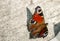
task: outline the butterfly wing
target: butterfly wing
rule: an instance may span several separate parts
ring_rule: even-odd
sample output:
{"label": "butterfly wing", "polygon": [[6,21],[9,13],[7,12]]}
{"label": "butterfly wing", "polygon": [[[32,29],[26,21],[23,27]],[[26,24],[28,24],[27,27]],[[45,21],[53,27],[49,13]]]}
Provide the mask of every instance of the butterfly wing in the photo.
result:
{"label": "butterfly wing", "polygon": [[30,10],[28,9],[30,8],[26,8],[27,12],[27,27],[29,32],[29,22],[32,17],[32,14]]}

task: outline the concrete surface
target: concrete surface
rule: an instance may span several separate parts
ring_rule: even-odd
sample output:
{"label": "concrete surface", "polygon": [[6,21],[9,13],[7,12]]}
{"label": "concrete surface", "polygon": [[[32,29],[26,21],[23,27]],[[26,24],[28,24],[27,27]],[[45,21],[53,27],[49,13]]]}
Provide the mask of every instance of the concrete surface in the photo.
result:
{"label": "concrete surface", "polygon": [[[54,38],[55,35],[54,32],[54,25],[60,22],[60,0],[33,0],[33,4],[30,4],[30,1],[32,0],[27,1],[29,0],[0,0],[0,41],[50,41],[48,40],[55,41],[59,41],[60,37],[58,37],[60,34],[59,34]],[[27,14],[26,7],[28,7],[32,13],[33,15],[34,9],[37,5],[41,6],[42,9],[44,14],[46,23],[49,23],[48,26],[49,33],[47,37],[43,39],[44,38],[30,39],[29,38],[29,33],[27,29],[27,25],[26,27],[27,23],[26,20],[27,22]],[[51,40],[53,38],[55,39]]]}

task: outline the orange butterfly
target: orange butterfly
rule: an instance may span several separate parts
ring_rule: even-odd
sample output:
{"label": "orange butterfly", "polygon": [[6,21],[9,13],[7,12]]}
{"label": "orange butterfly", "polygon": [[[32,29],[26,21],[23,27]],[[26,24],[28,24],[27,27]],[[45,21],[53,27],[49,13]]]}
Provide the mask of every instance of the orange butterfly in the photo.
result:
{"label": "orange butterfly", "polygon": [[44,15],[43,17],[43,12],[40,6],[37,6],[35,9],[34,16],[33,14],[31,19],[30,20],[28,28],[29,27],[30,34],[30,38],[42,37],[46,37],[48,33],[47,24],[46,22],[45,24]]}

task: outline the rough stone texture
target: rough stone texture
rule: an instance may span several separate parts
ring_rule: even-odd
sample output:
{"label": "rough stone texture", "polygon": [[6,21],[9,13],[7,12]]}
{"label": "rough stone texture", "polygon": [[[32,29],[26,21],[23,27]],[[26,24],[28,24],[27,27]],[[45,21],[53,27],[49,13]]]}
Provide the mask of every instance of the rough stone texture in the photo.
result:
{"label": "rough stone texture", "polygon": [[[54,24],[56,24],[60,22],[60,1],[58,0],[33,0],[33,4],[30,4],[30,0],[29,1],[27,0],[0,0],[0,41],[47,41],[55,37],[53,36],[55,35],[54,32],[53,28],[54,30]],[[44,14],[46,23],[49,23],[48,26],[49,33],[47,37],[43,39],[44,38],[30,39],[29,38],[29,32],[28,32],[26,24],[28,23],[26,23],[27,19],[27,14],[26,7],[27,7],[31,10],[32,14],[34,12],[34,8],[38,5],[41,6],[42,9]],[[59,37],[59,39],[60,39],[60,38]]]}

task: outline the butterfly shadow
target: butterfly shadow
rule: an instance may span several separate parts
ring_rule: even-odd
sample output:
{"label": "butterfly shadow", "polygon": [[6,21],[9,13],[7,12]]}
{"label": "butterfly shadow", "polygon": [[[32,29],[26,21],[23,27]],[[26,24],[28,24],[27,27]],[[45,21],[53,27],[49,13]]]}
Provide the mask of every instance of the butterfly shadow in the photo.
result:
{"label": "butterfly shadow", "polygon": [[56,37],[59,33],[60,31],[60,22],[54,25],[54,31]]}

